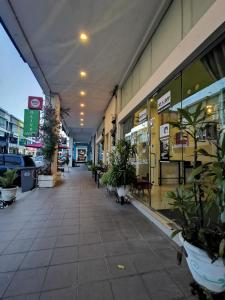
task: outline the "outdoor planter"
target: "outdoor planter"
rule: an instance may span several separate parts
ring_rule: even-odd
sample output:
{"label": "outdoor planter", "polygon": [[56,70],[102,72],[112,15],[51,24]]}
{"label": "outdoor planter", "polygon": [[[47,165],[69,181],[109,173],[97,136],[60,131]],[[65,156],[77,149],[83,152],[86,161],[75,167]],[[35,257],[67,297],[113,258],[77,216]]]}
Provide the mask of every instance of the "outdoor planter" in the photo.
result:
{"label": "outdoor planter", "polygon": [[182,235],[180,232],[179,237],[183,246],[186,251],[187,255],[186,259],[191,273],[195,281],[200,285],[215,293],[222,293],[225,289],[225,267],[222,259],[218,258],[213,264],[212,261],[208,256],[206,252],[191,244],[183,239]]}
{"label": "outdoor planter", "polygon": [[117,187],[117,193],[120,198],[123,197],[124,197],[128,194],[129,190],[129,187],[127,186],[119,186],[121,187]]}
{"label": "outdoor planter", "polygon": [[52,175],[39,175],[38,178],[38,183],[39,187],[43,188],[46,187],[54,187],[56,183],[56,176]]}
{"label": "outdoor planter", "polygon": [[107,187],[108,191],[111,192],[115,191],[115,188],[111,185],[108,184]]}
{"label": "outdoor planter", "polygon": [[4,202],[11,202],[11,201],[16,199],[16,197],[17,187],[13,187],[11,188],[1,188],[1,197]]}

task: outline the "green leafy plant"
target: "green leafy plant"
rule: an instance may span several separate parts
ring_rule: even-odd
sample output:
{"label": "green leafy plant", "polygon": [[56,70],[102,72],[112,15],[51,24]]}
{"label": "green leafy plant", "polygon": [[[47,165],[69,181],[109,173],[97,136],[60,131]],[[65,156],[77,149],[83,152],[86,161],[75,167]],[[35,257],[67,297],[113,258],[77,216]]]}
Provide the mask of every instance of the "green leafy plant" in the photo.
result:
{"label": "green leafy plant", "polygon": [[43,123],[40,127],[42,134],[43,143],[44,145],[42,149],[42,153],[47,162],[46,166],[43,170],[43,174],[46,175],[50,175],[51,173],[51,164],[53,161],[54,155],[59,142],[59,137],[60,121],[57,119],[56,114],[55,107],[54,109],[50,102],[44,107]]}
{"label": "green leafy plant", "polygon": [[[208,126],[207,117],[205,110],[200,102],[195,111],[191,112],[187,109],[178,109],[181,119],[176,122],[171,122],[171,125],[177,128],[190,136],[193,140],[194,145],[193,156],[193,170],[188,180],[188,184],[179,187],[174,191],[167,192],[167,197],[173,201],[170,203],[182,216],[183,222],[180,229],[174,231],[172,235],[174,237],[177,233],[181,232],[184,239],[196,246],[206,251],[208,255],[213,261],[220,257],[225,258],[225,135],[223,131],[218,131],[218,138],[214,141],[210,141],[216,148],[216,155],[212,155],[205,150],[198,147],[199,139],[199,131],[204,130]],[[204,163],[199,161],[199,156],[211,157],[211,162]]]}
{"label": "green leafy plant", "polygon": [[7,172],[6,170],[1,178],[0,176],[0,185],[3,186],[1,187],[6,189],[9,188],[14,188],[15,186],[15,184],[14,183],[17,176],[17,171],[15,170],[7,170]]}
{"label": "green leafy plant", "polygon": [[135,182],[136,178],[136,172],[134,166],[130,163],[130,159],[133,155],[134,149],[129,141],[123,139],[119,141],[118,141],[114,150],[111,154],[110,159],[111,171],[109,181],[110,179],[110,185],[117,187],[129,185]]}

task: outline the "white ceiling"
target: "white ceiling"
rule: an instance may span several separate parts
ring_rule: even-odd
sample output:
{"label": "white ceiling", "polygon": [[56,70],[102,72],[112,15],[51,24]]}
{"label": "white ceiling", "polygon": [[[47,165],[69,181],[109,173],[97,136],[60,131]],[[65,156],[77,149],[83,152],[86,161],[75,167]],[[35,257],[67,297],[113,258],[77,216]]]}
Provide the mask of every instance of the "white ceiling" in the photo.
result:
{"label": "white ceiling", "polygon": [[[89,141],[101,119],[110,98],[110,93],[124,76],[141,43],[149,38],[158,22],[161,14],[168,6],[171,1],[165,0],[32,0],[0,0],[0,16],[15,42],[46,94],[51,91],[60,95],[63,107],[71,109],[71,115],[65,120],[74,138],[80,142]],[[81,99],[87,105],[84,109],[84,128],[80,128],[80,106],[81,98],[79,94],[80,89],[87,91],[87,95]],[[90,35],[90,42],[84,46],[79,40],[79,33],[84,30]],[[80,79],[79,72],[82,68],[88,72],[87,79]]]}

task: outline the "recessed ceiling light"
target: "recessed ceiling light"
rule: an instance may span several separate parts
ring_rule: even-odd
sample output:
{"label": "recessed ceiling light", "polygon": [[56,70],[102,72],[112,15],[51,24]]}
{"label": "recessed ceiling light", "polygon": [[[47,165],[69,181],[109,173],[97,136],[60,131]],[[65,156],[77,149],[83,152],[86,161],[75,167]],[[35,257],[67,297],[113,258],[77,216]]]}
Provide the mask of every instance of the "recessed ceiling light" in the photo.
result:
{"label": "recessed ceiling light", "polygon": [[85,124],[81,123],[80,122],[80,126],[83,126]]}
{"label": "recessed ceiling light", "polygon": [[84,115],[84,112],[80,112],[80,115]]}
{"label": "recessed ceiling light", "polygon": [[81,92],[80,90],[80,94],[81,96],[85,96],[86,94],[86,92],[82,90]]}
{"label": "recessed ceiling light", "polygon": [[83,42],[87,42],[88,40],[88,36],[85,32],[81,32],[80,35],[80,40]]}
{"label": "recessed ceiling light", "polygon": [[82,118],[79,120],[82,122],[85,120]]}
{"label": "recessed ceiling light", "polygon": [[85,107],[85,104],[84,103],[80,103],[80,107]]}
{"label": "recessed ceiling light", "polygon": [[80,72],[80,77],[84,78],[87,77],[87,72],[82,70]]}

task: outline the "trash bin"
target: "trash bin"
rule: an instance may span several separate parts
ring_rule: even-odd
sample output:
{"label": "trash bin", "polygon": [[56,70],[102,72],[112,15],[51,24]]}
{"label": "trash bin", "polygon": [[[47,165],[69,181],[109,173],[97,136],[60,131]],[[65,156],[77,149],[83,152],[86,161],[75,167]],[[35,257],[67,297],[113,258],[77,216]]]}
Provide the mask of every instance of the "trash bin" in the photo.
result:
{"label": "trash bin", "polygon": [[31,190],[37,186],[37,168],[35,167],[25,167],[27,168],[22,168],[20,169],[21,173],[21,186],[22,192],[25,192]]}

